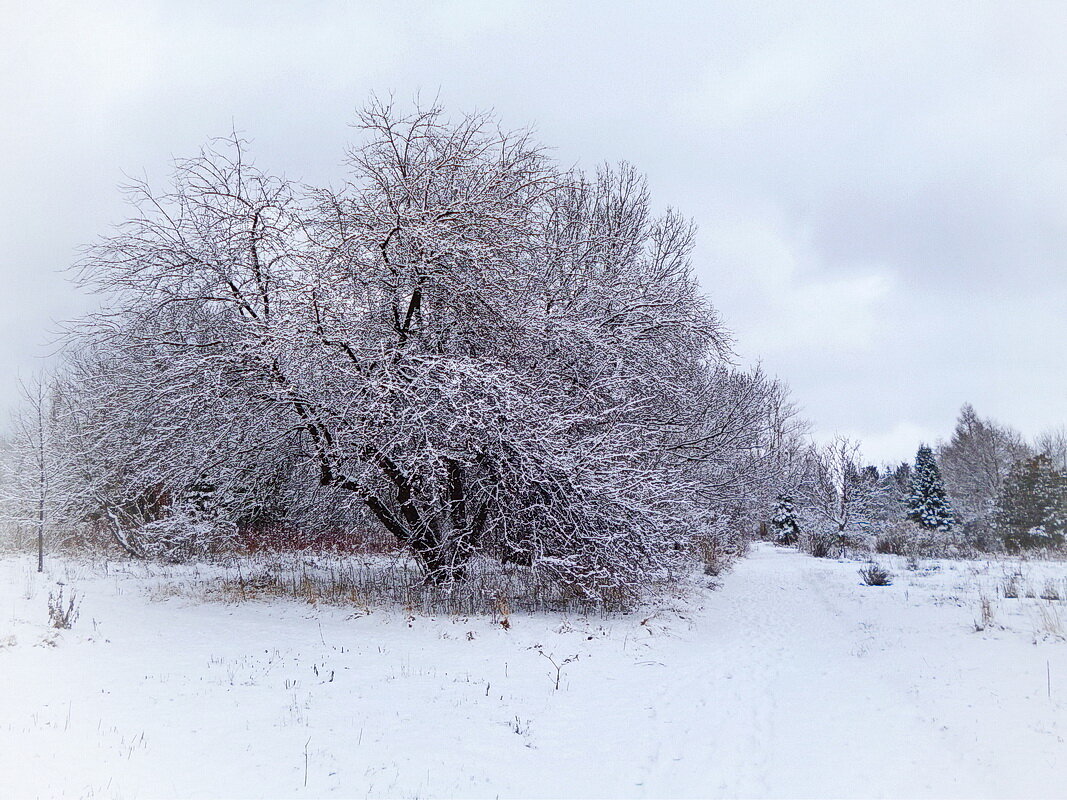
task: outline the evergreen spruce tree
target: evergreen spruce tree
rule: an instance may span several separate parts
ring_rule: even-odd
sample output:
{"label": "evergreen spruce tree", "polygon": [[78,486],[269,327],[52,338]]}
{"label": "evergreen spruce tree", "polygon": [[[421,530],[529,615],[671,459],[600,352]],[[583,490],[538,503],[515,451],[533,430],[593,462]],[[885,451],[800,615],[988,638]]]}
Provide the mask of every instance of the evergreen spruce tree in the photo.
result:
{"label": "evergreen spruce tree", "polygon": [[943,481],[931,448],[922,444],[917,452],[914,470],[912,474],[911,489],[908,499],[908,518],[927,529],[942,531],[949,531],[955,521],[955,514],[946,495]]}
{"label": "evergreen spruce tree", "polygon": [[777,496],[772,523],[776,533],[775,542],[781,545],[794,545],[798,542],[800,529],[795,514],[795,505],[792,497],[786,494],[781,494]]}
{"label": "evergreen spruce tree", "polygon": [[1016,463],[1009,472],[995,506],[992,522],[1010,549],[1059,546],[1063,544],[1067,528],[1067,478],[1056,470],[1048,456],[1040,455]]}

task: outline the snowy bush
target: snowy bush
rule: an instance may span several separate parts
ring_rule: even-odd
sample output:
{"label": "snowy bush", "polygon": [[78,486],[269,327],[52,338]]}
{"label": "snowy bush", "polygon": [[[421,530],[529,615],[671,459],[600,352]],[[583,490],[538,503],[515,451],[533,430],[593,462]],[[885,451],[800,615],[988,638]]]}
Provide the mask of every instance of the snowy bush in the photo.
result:
{"label": "snowy bush", "polygon": [[832,558],[840,551],[839,538],[836,533],[814,530],[803,535],[800,540],[801,549],[814,557],[821,558]]}
{"label": "snowy bush", "polygon": [[884,526],[874,537],[873,552],[919,558],[966,558],[973,557],[977,551],[974,545],[972,536],[965,530],[956,529],[948,532],[924,528],[915,523],[903,521]]}
{"label": "snowy bush", "polygon": [[871,561],[863,568],[858,571],[865,585],[872,586],[887,586],[892,584],[892,576],[889,571],[874,561]]}
{"label": "snowy bush", "polygon": [[899,526],[895,526],[891,529],[877,534],[875,538],[874,552],[881,554],[888,554],[906,556],[913,555],[912,539],[905,530],[901,530]]}
{"label": "snowy bush", "polygon": [[905,556],[917,556],[924,555],[928,552],[931,539],[930,535],[914,523],[906,522],[900,522],[883,527],[876,535],[873,548],[875,553]]}

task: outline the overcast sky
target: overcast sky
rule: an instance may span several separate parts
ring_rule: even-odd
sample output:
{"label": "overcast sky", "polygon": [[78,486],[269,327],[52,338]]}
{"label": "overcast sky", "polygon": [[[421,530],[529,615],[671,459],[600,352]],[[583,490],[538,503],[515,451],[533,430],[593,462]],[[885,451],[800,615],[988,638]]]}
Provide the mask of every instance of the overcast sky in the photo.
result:
{"label": "overcast sky", "polygon": [[337,181],[355,110],[373,92],[409,99],[419,92],[458,112],[494,109],[508,127],[533,126],[562,162],[586,167],[626,158],[648,174],[655,203],[679,208],[700,225],[696,267],[702,284],[736,334],[739,355],[788,381],[821,437],[838,432],[860,437],[871,461],[911,459],[919,441],[947,437],[963,402],[1032,435],[1067,418],[1067,3],[667,3],[326,3],[35,3],[6,1],[0,29],[0,404],[13,404],[17,378],[31,374],[48,350],[56,323],[89,307],[62,274],[78,249],[124,217],[118,186],[126,173],[163,179],[171,158],[193,154],[207,138],[238,129],[250,137],[259,166],[311,183]]}

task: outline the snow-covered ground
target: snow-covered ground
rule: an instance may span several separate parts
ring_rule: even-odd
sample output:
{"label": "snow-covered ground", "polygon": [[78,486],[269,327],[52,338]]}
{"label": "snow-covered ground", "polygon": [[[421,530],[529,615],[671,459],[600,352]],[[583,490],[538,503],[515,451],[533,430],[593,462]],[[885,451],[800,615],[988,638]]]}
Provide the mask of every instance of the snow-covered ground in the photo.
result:
{"label": "snow-covered ground", "polygon": [[[695,587],[687,599],[624,616],[511,615],[509,619],[415,616],[400,610],[364,611],[284,600],[226,603],[179,591],[165,580],[58,562],[38,578],[29,559],[0,559],[0,794],[4,797],[433,797],[467,796],[1067,797],[1067,603],[1024,595],[1066,591],[1067,564],[1024,563],[1018,599],[1001,596],[1014,562],[928,562],[909,572],[901,559],[887,559],[896,576],[892,587],[861,586],[857,563],[821,560],[759,545],[712,589]],[[80,617],[67,632],[47,628],[46,600],[60,579],[83,596]]]}

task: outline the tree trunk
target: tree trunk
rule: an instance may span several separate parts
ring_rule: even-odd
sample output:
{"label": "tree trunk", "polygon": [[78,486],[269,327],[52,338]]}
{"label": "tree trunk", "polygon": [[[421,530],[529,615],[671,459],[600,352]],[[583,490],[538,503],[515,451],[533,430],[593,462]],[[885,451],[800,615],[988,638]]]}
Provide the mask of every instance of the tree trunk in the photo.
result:
{"label": "tree trunk", "polygon": [[37,528],[38,550],[38,563],[37,570],[39,573],[43,572],[43,563],[44,543],[43,539],[45,514],[44,478],[44,471],[42,467],[40,479],[43,485],[39,496]]}

